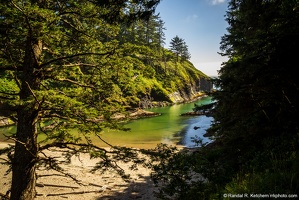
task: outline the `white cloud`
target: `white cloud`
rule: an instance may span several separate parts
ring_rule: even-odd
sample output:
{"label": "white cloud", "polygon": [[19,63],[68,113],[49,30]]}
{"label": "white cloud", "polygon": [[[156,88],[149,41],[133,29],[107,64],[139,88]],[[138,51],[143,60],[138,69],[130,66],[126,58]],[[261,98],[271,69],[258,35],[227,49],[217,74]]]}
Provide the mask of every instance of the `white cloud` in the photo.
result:
{"label": "white cloud", "polygon": [[188,23],[193,21],[197,19],[198,17],[198,15],[194,14],[192,15],[190,15],[186,17],[183,21]]}
{"label": "white cloud", "polygon": [[216,5],[220,4],[225,3],[225,0],[209,0],[209,1],[212,5]]}

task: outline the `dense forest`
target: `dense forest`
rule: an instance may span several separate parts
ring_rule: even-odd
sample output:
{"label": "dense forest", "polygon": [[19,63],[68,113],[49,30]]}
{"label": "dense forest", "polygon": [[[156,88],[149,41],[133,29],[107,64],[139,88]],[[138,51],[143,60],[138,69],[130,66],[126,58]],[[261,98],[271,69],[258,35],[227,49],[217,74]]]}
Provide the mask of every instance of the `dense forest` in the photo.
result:
{"label": "dense forest", "polygon": [[[59,84],[68,86],[74,84],[78,86],[89,87],[81,83],[82,81],[86,82],[91,76],[100,75],[100,81],[104,84],[103,88],[115,88],[109,91],[115,92],[121,101],[129,107],[135,107],[142,106],[143,100],[151,99],[155,101],[165,101],[174,103],[178,101],[172,97],[174,92],[178,92],[181,97],[180,101],[185,101],[195,96],[198,91],[210,90],[212,85],[207,85],[200,84],[200,79],[210,80],[210,78],[195,68],[189,60],[191,56],[188,51],[188,47],[182,38],[176,36],[171,40],[170,49],[164,48],[165,40],[163,31],[165,30],[164,23],[158,14],[152,13],[145,18],[132,21],[111,24],[107,22],[93,22],[94,24],[102,23],[96,26],[93,34],[97,34],[97,43],[90,47],[84,47],[86,51],[90,51],[86,56],[85,53],[73,52],[73,50],[79,51],[79,47],[91,37],[87,30],[86,22],[80,22],[79,19],[69,19],[75,24],[67,24],[78,32],[85,36],[81,38],[74,38],[75,36],[64,35],[58,27],[57,30],[44,30],[45,32],[51,32],[57,38],[55,38],[46,33],[42,36],[48,41],[36,41],[33,51],[37,51],[38,57],[41,67],[49,65],[61,65],[66,72],[59,74],[60,78],[55,76],[59,73],[57,70],[53,74],[52,68],[47,70],[43,68],[37,73],[44,79],[53,79]],[[10,73],[17,64],[22,62],[23,57],[20,52],[16,53],[10,52],[14,46],[8,46],[8,40],[7,36],[12,37],[11,22],[3,21],[2,29],[3,49],[6,50],[2,52],[1,85],[2,98],[5,99],[7,95],[17,93],[19,87],[14,78]],[[19,30],[13,34],[18,34],[15,40],[19,39],[22,30]],[[100,57],[99,60],[94,60],[94,56]],[[2,109],[6,109],[5,105],[1,103]],[[96,80],[92,80],[90,84],[95,84]],[[25,41],[19,40],[19,45]],[[41,22],[35,26],[42,26]],[[7,113],[2,112],[1,115],[7,115]],[[84,75],[84,79],[78,80]],[[70,23],[67,20],[63,23]],[[87,78],[86,72],[89,73]]]}
{"label": "dense forest", "polygon": [[[190,56],[187,45],[182,38],[175,36],[171,43],[171,49],[164,48],[164,22],[154,11],[160,0],[149,0],[127,1],[119,0],[114,1],[106,0],[101,1],[79,0],[34,0],[8,1],[0,0],[0,116],[5,117],[16,123],[17,129],[15,134],[7,137],[11,140],[15,141],[15,145],[0,151],[1,154],[8,154],[6,162],[12,166],[12,181],[10,193],[10,199],[33,199],[35,195],[36,175],[35,171],[38,165],[60,170],[59,166],[55,159],[47,156],[43,151],[53,147],[68,148],[74,152],[80,150],[102,159],[97,168],[118,168],[109,158],[105,149],[94,146],[89,138],[90,134],[98,135],[104,127],[123,129],[113,117],[116,113],[124,113],[133,108],[148,106],[147,101],[153,101],[173,103],[188,100],[196,96],[200,90],[210,89],[209,84],[202,84],[201,79],[209,80],[207,76],[195,68],[189,60]],[[111,153],[119,156],[115,159],[121,159],[120,152],[124,149],[116,149]],[[81,134],[75,136],[70,133],[69,129],[77,129]],[[37,137],[41,132],[45,137],[44,141],[38,142]],[[74,147],[80,148],[75,151]]]}
{"label": "dense forest", "polygon": [[162,146],[157,150],[168,156],[152,156],[161,164],[153,166],[156,172],[152,177],[164,184],[164,188],[160,191],[160,198],[165,199],[240,199],[244,198],[263,199],[293,199],[298,198],[299,186],[299,129],[298,125],[299,111],[299,80],[297,75],[299,35],[299,3],[295,0],[282,1],[278,0],[230,0],[226,18],[229,24],[228,33],[222,37],[221,46],[222,54],[228,56],[229,60],[223,65],[219,73],[219,79],[214,81],[219,90],[212,95],[216,103],[212,115],[215,121],[205,134],[213,140],[210,144],[202,144],[201,148],[192,153],[185,151],[173,154],[168,152],[173,149]]}

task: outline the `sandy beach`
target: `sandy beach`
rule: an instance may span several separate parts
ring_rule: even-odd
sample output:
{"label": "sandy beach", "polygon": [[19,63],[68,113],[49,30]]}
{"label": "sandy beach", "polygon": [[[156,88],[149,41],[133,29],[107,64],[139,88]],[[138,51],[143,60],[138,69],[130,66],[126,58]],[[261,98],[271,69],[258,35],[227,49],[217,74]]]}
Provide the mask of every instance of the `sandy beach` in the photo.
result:
{"label": "sandy beach", "polygon": [[[150,170],[142,166],[138,166],[138,170],[130,170],[130,163],[119,163],[119,166],[124,169],[126,173],[130,175],[130,178],[128,182],[124,181],[118,174],[111,170],[107,171],[103,173],[99,172],[91,173],[90,171],[97,162],[97,159],[90,159],[90,155],[81,153],[79,156],[72,156],[70,164],[64,164],[63,167],[67,173],[71,174],[78,180],[80,180],[80,184],[75,182],[74,180],[54,170],[47,170],[40,168],[37,172],[37,200],[60,200],[64,199],[79,200],[111,200],[115,199],[122,200],[138,199],[155,200],[154,193],[157,189],[154,185],[150,178]],[[5,194],[9,188],[11,183],[11,174],[6,174],[8,166],[0,164],[0,186],[0,193]],[[56,151],[52,151],[50,152],[46,152],[51,154],[51,156],[60,157],[62,152]],[[8,143],[0,143],[0,149],[5,147]]]}

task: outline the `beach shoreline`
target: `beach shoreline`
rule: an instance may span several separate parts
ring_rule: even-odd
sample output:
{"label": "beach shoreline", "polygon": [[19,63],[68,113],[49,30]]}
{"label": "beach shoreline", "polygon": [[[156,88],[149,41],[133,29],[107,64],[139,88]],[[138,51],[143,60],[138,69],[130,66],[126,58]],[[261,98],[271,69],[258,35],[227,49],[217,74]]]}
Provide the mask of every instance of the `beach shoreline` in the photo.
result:
{"label": "beach shoreline", "polygon": [[[66,172],[74,176],[81,183],[78,183],[69,177],[54,170],[42,167],[36,171],[37,173],[37,188],[36,186],[37,195],[35,199],[40,200],[47,198],[47,200],[60,200],[64,199],[81,200],[99,200],[124,199],[122,200],[131,199],[140,199],[155,200],[154,193],[158,191],[150,177],[151,170],[139,165],[137,170],[129,169],[132,163],[128,162],[128,163],[121,162],[117,164],[124,170],[126,174],[130,175],[130,179],[126,181],[119,175],[115,172],[111,170],[108,170],[104,172],[97,171],[93,174],[91,170],[99,160],[97,159],[91,159],[89,154],[85,153],[81,153],[77,156],[72,156],[70,164],[62,164],[62,166]],[[11,182],[11,173],[6,174],[6,172],[9,168],[9,166],[3,164],[3,160],[1,160],[0,169],[0,186],[1,184],[0,193],[4,194],[9,190]],[[57,150],[47,151],[46,154],[62,159],[63,151]],[[0,142],[0,149],[7,147],[9,143]],[[0,158],[6,158],[5,155],[1,155]]]}

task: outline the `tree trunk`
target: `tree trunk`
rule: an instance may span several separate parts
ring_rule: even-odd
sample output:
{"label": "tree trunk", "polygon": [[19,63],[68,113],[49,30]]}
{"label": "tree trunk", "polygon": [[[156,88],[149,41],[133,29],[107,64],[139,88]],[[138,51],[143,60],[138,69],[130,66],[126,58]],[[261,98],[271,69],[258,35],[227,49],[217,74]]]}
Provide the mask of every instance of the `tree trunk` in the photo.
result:
{"label": "tree trunk", "polygon": [[40,73],[38,63],[41,53],[42,45],[41,41],[35,39],[29,34],[27,39],[25,55],[23,66],[19,71],[21,72],[17,78],[21,81],[20,96],[20,104],[17,111],[17,128],[14,157],[12,164],[12,171],[11,200],[33,200],[36,193],[35,189],[36,183],[36,163],[38,162],[37,131],[37,125],[38,115],[41,105],[34,93],[34,91],[39,89],[41,80],[40,77]]}
{"label": "tree trunk", "polygon": [[36,124],[32,118],[32,114],[28,112],[27,108],[23,108],[18,111],[18,117],[17,132],[15,146],[15,150],[14,159],[12,165],[12,175],[11,200],[33,200],[35,196],[35,192],[36,176],[35,174],[37,158],[37,141]]}

